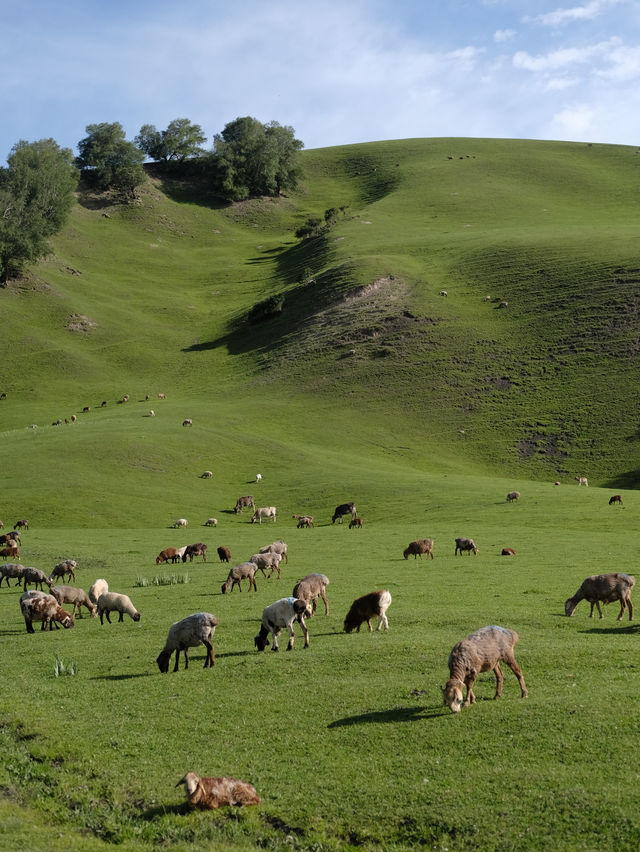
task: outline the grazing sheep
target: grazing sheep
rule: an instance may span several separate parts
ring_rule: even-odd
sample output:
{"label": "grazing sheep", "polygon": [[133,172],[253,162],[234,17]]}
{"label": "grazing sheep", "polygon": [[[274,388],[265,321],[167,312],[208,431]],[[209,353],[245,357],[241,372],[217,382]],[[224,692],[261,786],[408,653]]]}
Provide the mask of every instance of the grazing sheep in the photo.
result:
{"label": "grazing sheep", "polygon": [[184,518],[180,518],[176,520],[175,520],[172,525],[171,524],[172,528],[185,527],[185,529],[188,525],[188,521]]}
{"label": "grazing sheep", "polygon": [[20,520],[18,520],[14,525],[14,530],[21,529],[25,529],[25,530],[29,528],[29,524],[28,520],[24,519]]}
{"label": "grazing sheep", "polygon": [[504,547],[501,552],[501,555],[506,556],[514,556],[516,555],[516,551],[512,548],[508,547]]}
{"label": "grazing sheep", "polygon": [[108,592],[108,584],[106,580],[101,578],[96,580],[92,585],[89,590],[89,598],[93,604],[97,604],[98,599],[101,594]]}
{"label": "grazing sheep", "polygon": [[198,555],[202,555],[202,561],[206,563],[207,544],[200,542],[188,545],[187,545],[183,554],[182,555],[182,562],[185,563],[188,557],[190,562],[193,562],[194,557]]}
{"label": "grazing sheep", "polygon": [[319,573],[312,573],[307,575],[297,582],[293,589],[293,597],[307,602],[312,608],[312,616],[316,611],[316,603],[319,596],[323,599],[325,607],[325,615],[328,615],[329,611],[328,600],[326,594],[326,587],[329,583],[329,579],[326,575]]}
{"label": "grazing sheep", "polygon": [[34,630],[32,622],[37,620],[42,623],[41,630],[46,630],[47,625],[51,631],[54,625],[58,630],[57,622],[61,623],[66,630],[74,625],[74,616],[62,609],[55,597],[49,594],[32,590],[23,593],[20,598],[20,606],[25,622],[27,632],[33,634]]}
{"label": "grazing sheep", "polygon": [[276,507],[270,506],[272,507],[263,507],[256,509],[251,519],[251,523],[255,523],[256,519],[261,525],[263,517],[266,519],[271,518],[274,523],[276,522]]}
{"label": "grazing sheep", "polygon": [[208,470],[203,472],[200,476],[200,478],[207,479],[209,479],[213,477],[213,472]]}
{"label": "grazing sheep", "polygon": [[220,562],[230,563],[231,555],[229,548],[225,546],[220,546],[217,548],[217,552]]}
{"label": "grazing sheep", "polygon": [[35,588],[39,587],[41,591],[44,583],[50,590],[51,582],[45,573],[40,569],[33,567],[25,567],[22,574],[23,587],[25,592],[27,591],[27,586],[33,584]]}
{"label": "grazing sheep", "polygon": [[182,426],[184,427],[193,425],[193,423],[192,419],[188,418],[182,422]]}
{"label": "grazing sheep", "polygon": [[51,594],[55,597],[59,604],[68,603],[73,603],[73,614],[75,617],[77,609],[78,617],[82,617],[81,610],[81,606],[85,606],[89,611],[92,617],[97,617],[97,607],[91,601],[83,589],[65,585],[51,587]]}
{"label": "grazing sheep", "polygon": [[5,544],[9,546],[13,546],[12,542],[19,546],[21,545],[21,541],[19,532],[14,530],[15,531],[10,531],[5,534],[0,534],[0,544]]}
{"label": "grazing sheep", "polygon": [[261,800],[254,787],[248,783],[231,777],[201,777],[193,772],[188,772],[175,786],[183,784],[189,805],[193,808],[212,809],[224,806],[239,806],[258,805]]}
{"label": "grazing sheep", "polygon": [[215,658],[212,640],[218,620],[214,615],[204,612],[199,612],[188,616],[180,621],[174,623],[170,626],[165,644],[156,661],[161,672],[167,673],[173,652],[176,652],[174,672],[178,671],[179,665],[180,652],[184,652],[185,670],[189,668],[188,648],[204,644],[207,650],[204,664],[204,668],[213,667],[215,663]]}
{"label": "grazing sheep", "polygon": [[270,551],[266,553],[258,553],[253,555],[249,561],[255,563],[258,569],[262,571],[263,575],[266,576],[266,569],[270,569],[269,578],[273,575],[274,571],[277,572],[278,579],[280,579],[280,563],[282,559],[282,554]]}
{"label": "grazing sheep", "polygon": [[633,620],[633,607],[630,597],[631,591],[635,584],[635,577],[624,573],[610,573],[599,575],[593,575],[585,579],[576,593],[565,602],[565,616],[571,616],[581,600],[586,599],[591,605],[589,618],[593,617],[594,606],[598,608],[599,618],[604,618],[601,610],[600,602],[607,604],[619,600],[621,608],[617,620],[621,621],[626,606],[629,611],[629,620]]}
{"label": "grazing sheep", "polygon": [[362,528],[362,519],[358,517],[352,517],[352,519],[349,524],[349,529],[356,528]]}
{"label": "grazing sheep", "polygon": [[212,518],[207,519],[207,520],[204,525],[210,527],[216,527],[218,522],[217,523],[217,519],[212,517]]}
{"label": "grazing sheep", "polygon": [[157,395],[159,399],[166,399],[166,394],[161,392]]}
{"label": "grazing sheep", "polygon": [[391,593],[387,590],[377,590],[360,597],[353,602],[344,620],[344,631],[348,633],[355,629],[359,632],[362,623],[366,621],[370,632],[372,632],[371,620],[374,616],[378,617],[377,631],[381,630],[382,625],[387,632],[389,628],[386,612],[392,601]]}
{"label": "grazing sheep", "polygon": [[260,482],[262,479],[262,474],[258,473],[256,475],[256,482]]}
{"label": "grazing sheep", "polygon": [[151,417],[155,417],[155,412],[152,408],[150,411],[149,409],[149,416]]}
{"label": "grazing sheep", "polygon": [[0,522],[0,528],[4,528],[4,523],[1,519]]}
{"label": "grazing sheep", "polygon": [[403,552],[404,559],[407,560],[409,555],[414,555],[414,561],[417,556],[423,557],[422,556],[425,552],[429,558],[434,559],[433,551],[434,541],[431,537],[425,539],[417,540],[410,542],[406,549]]}
{"label": "grazing sheep", "polygon": [[472,539],[468,538],[455,538],[456,546],[454,554],[456,556],[459,550],[461,555],[465,551],[468,555],[472,550],[475,556],[479,551]]}
{"label": "grazing sheep", "polygon": [[12,541],[12,543],[5,547],[0,550],[0,555],[3,559],[12,558],[17,558],[19,555],[19,549],[16,543]]}
{"label": "grazing sheep", "polygon": [[588,481],[587,477],[583,476],[577,476],[574,478],[578,481],[578,485],[580,486],[584,485],[584,486],[588,487]]}
{"label": "grazing sheep", "polygon": [[238,498],[233,511],[236,515],[242,513],[243,508],[250,508],[255,509],[254,499],[253,495],[247,495]]}
{"label": "grazing sheep", "polygon": [[242,591],[241,585],[241,581],[245,579],[249,579],[249,591],[253,588],[257,593],[257,586],[255,581],[255,577],[258,567],[254,562],[244,562],[231,568],[226,580],[222,585],[222,595],[232,591],[237,584],[240,592]]}
{"label": "grazing sheep", "polygon": [[8,588],[10,585],[9,580],[12,578],[17,580],[15,586],[21,586],[22,577],[24,570],[24,566],[18,563],[6,563],[0,567],[0,587],[3,579],[6,579]]}
{"label": "grazing sheep", "polygon": [[309,528],[313,527],[313,516],[303,515],[292,515],[293,518],[297,519],[297,528]]}
{"label": "grazing sheep", "polygon": [[123,622],[124,613],[129,614],[132,619],[137,622],[141,617],[140,613],[134,607],[130,599],[127,595],[110,592],[105,592],[100,595],[97,602],[98,613],[100,617],[101,624],[103,624],[103,616],[106,616],[108,622],[111,623],[109,613],[116,611],[119,613],[119,622]]}
{"label": "grazing sheep", "polygon": [[156,564],[160,564],[171,561],[174,564],[180,560],[181,556],[179,549],[172,547],[163,549],[156,558]]}
{"label": "grazing sheep", "polygon": [[264,609],[262,615],[262,621],[259,634],[254,638],[254,644],[258,651],[263,651],[269,643],[268,636],[270,632],[273,640],[272,651],[277,652],[279,648],[277,639],[282,628],[288,628],[289,635],[288,651],[292,650],[294,643],[294,635],[293,626],[296,622],[300,624],[305,638],[304,648],[309,647],[309,635],[304,616],[312,617],[312,612],[307,602],[292,597],[278,600]]}
{"label": "grazing sheep", "polygon": [[439,293],[440,296],[448,296],[448,294],[446,290],[440,290]]}
{"label": "grazing sheep", "polygon": [[[496,691],[494,700],[502,695],[503,677],[499,662],[506,663],[518,679],[521,689],[521,697],[526,698],[528,694],[522,672],[515,659],[513,649],[519,638],[515,631],[494,625],[479,629],[455,645],[450,654],[448,663],[451,676],[442,691],[444,704],[448,706],[453,713],[459,713],[462,707],[477,702],[472,689],[478,674],[491,670],[496,674]],[[466,686],[467,692],[463,705],[462,686]]]}
{"label": "grazing sheep", "polygon": [[288,565],[288,547],[286,542],[282,540],[278,540],[259,549],[258,553],[263,554],[272,552],[279,553]]}
{"label": "grazing sheep", "polygon": [[342,516],[350,514],[354,519],[357,515],[355,503],[349,502],[337,506],[334,511],[332,518],[332,523],[333,525],[337,519],[341,525],[342,523]]}
{"label": "grazing sheep", "polygon": [[509,502],[515,502],[519,501],[520,497],[520,492],[516,491],[511,491],[513,492],[509,492],[506,496],[506,501]]}
{"label": "grazing sheep", "polygon": [[55,580],[59,578],[64,580],[67,575],[70,581],[72,578],[75,582],[75,571],[77,564],[75,560],[67,559],[57,564],[53,569],[49,577],[49,581],[53,582]]}
{"label": "grazing sheep", "polygon": [[621,495],[617,494],[612,496],[609,500],[609,505],[612,505],[617,503],[621,505],[623,504],[622,498]]}

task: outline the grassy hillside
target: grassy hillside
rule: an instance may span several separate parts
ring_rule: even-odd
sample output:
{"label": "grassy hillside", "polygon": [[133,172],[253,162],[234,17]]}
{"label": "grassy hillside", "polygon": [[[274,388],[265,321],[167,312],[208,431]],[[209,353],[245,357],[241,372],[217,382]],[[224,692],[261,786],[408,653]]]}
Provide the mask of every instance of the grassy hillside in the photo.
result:
{"label": "grassy hillside", "polygon": [[[634,779],[637,628],[608,607],[603,621],[587,621],[587,603],[565,619],[563,603],[592,572],[632,571],[637,550],[638,409],[638,153],[628,147],[440,138],[360,145],[304,152],[305,182],[292,196],[221,206],[199,186],[152,172],[136,203],[123,208],[82,188],[68,227],[54,241],[55,254],[0,292],[3,317],[0,428],[6,482],[0,515],[7,526],[28,517],[19,560],[48,571],[64,557],[78,560],[77,584],[87,589],[98,576],[133,599],[143,619],[108,625],[85,616],[69,631],[26,634],[16,586],[0,588],[0,642],[4,653],[0,697],[0,848],[10,850],[256,849],[347,850],[470,849],[636,850],[640,842]],[[496,622],[519,631],[516,653],[530,692],[525,702],[508,670],[502,699],[494,703],[492,675],[479,677],[477,705],[454,717],[440,705],[449,651],[468,632]],[[329,574],[330,613],[310,620],[311,647],[303,651],[299,630],[292,654],[258,654],[252,646],[262,610],[311,570]],[[219,616],[214,670],[202,671],[203,649],[193,649],[191,669],[161,676],[154,662],[172,622],[200,609]],[[191,814],[175,784],[186,771],[244,776],[264,798],[260,808]],[[214,560],[217,545],[227,545],[236,564],[276,537],[288,540],[291,560],[278,580],[258,577],[258,592],[221,596],[228,567]],[[375,587],[392,591],[389,634],[343,634],[342,623],[351,600]],[[155,557],[163,547],[197,541],[209,544],[210,561],[157,567]],[[232,511],[238,495],[278,508],[277,523],[259,526]],[[332,207],[340,212],[328,232],[301,242],[294,231]],[[329,522],[335,504],[354,499],[364,522],[361,531]],[[434,561],[401,558],[408,541],[430,535],[436,540]],[[284,306],[276,316],[251,323],[251,309],[272,295]],[[454,557],[454,537],[474,536],[479,555]],[[314,514],[315,528],[297,531],[292,513]],[[623,506],[607,506],[613,488],[623,494]],[[187,531],[170,528],[177,517],[189,518]],[[523,492],[520,503],[504,502],[513,488]],[[576,474],[588,474],[590,488],[577,487]]]}

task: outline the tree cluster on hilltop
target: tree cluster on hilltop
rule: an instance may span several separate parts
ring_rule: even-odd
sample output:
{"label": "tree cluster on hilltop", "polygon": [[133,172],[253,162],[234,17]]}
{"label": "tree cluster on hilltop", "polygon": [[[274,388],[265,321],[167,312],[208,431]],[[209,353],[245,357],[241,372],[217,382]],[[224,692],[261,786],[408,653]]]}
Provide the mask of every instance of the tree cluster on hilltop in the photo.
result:
{"label": "tree cluster on hilltop", "polygon": [[53,139],[30,143],[20,141],[13,148],[6,167],[0,169],[0,282],[19,272],[25,263],[34,261],[48,253],[47,238],[62,228],[71,209],[80,171],[89,184],[100,190],[110,190],[124,200],[131,199],[145,179],[144,162],[148,159],[176,170],[197,162],[199,178],[224,201],[237,201],[259,195],[275,196],[295,188],[301,176],[298,154],[304,144],[295,137],[294,129],[274,121],[264,124],[252,117],[240,117],[227,124],[221,133],[214,135],[212,150],[207,151],[202,147],[207,138],[200,126],[184,118],[172,120],[165,130],[158,131],[154,125],[144,124],[132,143],[119,122],[90,124],[86,128],[87,136],[78,142],[78,156],[74,159],[70,149],[61,149]]}

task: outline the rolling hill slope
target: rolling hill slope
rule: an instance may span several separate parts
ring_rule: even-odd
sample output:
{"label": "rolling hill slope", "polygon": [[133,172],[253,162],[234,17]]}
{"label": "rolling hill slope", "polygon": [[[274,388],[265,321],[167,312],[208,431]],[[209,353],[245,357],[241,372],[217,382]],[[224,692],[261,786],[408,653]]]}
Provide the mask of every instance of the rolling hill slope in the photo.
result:
{"label": "rolling hill slope", "polygon": [[[83,190],[68,226],[54,241],[55,254],[0,293],[4,317],[2,429],[7,450],[29,460],[27,474],[45,470],[43,503],[51,501],[56,487],[77,491],[87,464],[134,496],[140,468],[156,473],[159,494],[167,474],[179,481],[185,462],[211,468],[211,447],[222,448],[229,464],[265,465],[265,445],[275,468],[295,444],[313,454],[357,445],[360,464],[392,452],[407,469],[491,471],[548,479],[588,472],[592,480],[630,487],[638,481],[637,360],[640,344],[637,174],[640,164],[638,152],[629,147],[497,140],[437,139],[376,143],[304,152],[305,182],[293,196],[220,207],[197,186],[152,174],[135,205],[117,208]],[[340,210],[332,229],[301,242],[293,231],[310,216],[321,216],[329,207]],[[252,306],[275,294],[284,304],[282,312],[261,323],[247,321]],[[142,418],[160,390],[170,398],[152,425]],[[48,425],[88,406],[73,430]],[[197,425],[188,450],[179,423],[192,414]],[[85,497],[74,506],[80,523],[90,522]],[[15,502],[30,500],[19,482]],[[116,404],[128,392],[137,407]],[[144,488],[134,504],[144,514]],[[50,476],[52,453],[57,467],[55,485]]]}

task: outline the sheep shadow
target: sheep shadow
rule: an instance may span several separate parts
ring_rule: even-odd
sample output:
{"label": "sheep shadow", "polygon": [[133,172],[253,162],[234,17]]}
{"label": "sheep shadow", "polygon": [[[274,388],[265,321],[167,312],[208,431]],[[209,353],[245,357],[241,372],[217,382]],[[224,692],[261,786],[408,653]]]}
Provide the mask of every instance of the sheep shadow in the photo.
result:
{"label": "sheep shadow", "polygon": [[105,675],[92,677],[91,680],[119,681],[152,676],[155,673],[147,672],[142,672],[138,673],[129,674],[109,675]]}
{"label": "sheep shadow", "polygon": [[141,820],[152,821],[158,818],[167,815],[185,816],[190,813],[190,808],[188,802],[184,802],[184,803],[172,805],[157,805],[146,809],[139,815]]}
{"label": "sheep shadow", "polygon": [[409,722],[439,718],[450,714],[443,709],[431,707],[398,707],[390,709],[365,713],[336,720],[327,725],[328,729],[371,723],[386,723]]}
{"label": "sheep shadow", "polygon": [[626,626],[608,627],[593,627],[579,631],[584,634],[607,635],[614,635],[618,634],[633,635],[637,634],[639,630],[639,625],[634,625],[630,624]]}

